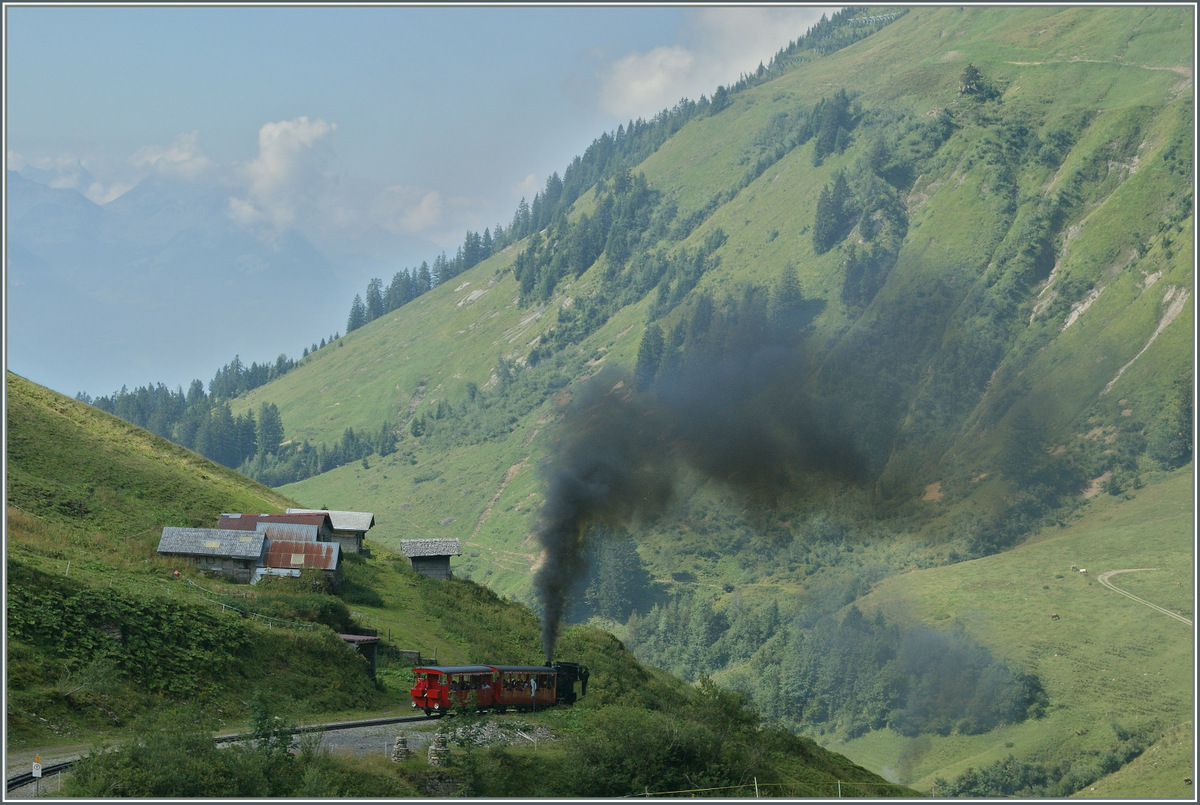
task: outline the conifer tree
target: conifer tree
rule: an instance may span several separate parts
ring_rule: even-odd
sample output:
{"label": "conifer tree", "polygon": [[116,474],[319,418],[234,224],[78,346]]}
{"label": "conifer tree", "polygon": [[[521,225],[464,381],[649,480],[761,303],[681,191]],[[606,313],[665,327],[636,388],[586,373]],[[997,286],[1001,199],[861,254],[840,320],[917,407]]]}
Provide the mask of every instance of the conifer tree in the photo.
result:
{"label": "conifer tree", "polygon": [[351,332],[357,329],[366,323],[367,312],[361,296],[357,293],[354,298],[348,318],[347,325],[347,333]]}
{"label": "conifer tree", "polygon": [[652,324],[647,327],[639,348],[634,374],[635,385],[637,389],[644,390],[652,384],[662,359],[664,348],[664,338],[660,327],[656,324]]}

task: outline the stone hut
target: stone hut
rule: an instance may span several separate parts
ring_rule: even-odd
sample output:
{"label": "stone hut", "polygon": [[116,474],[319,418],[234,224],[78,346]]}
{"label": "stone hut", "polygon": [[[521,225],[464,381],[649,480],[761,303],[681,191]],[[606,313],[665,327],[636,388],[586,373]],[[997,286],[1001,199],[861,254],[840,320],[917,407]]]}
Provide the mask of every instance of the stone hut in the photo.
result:
{"label": "stone hut", "polygon": [[327,514],[331,521],[332,535],[326,538],[337,542],[342,546],[342,550],[351,553],[363,553],[363,540],[367,531],[375,525],[373,514],[369,512],[365,512],[334,510],[319,510],[288,508],[287,514]]}
{"label": "stone hut", "polygon": [[462,554],[460,542],[458,538],[441,538],[435,539],[401,540],[401,551],[410,559],[413,570],[425,576],[436,579],[446,580],[451,578],[450,557]]}
{"label": "stone hut", "polygon": [[179,527],[164,527],[157,550],[159,554],[178,557],[193,564],[200,569],[218,572],[236,582],[246,583],[250,582],[263,557],[266,540],[265,535],[259,532],[240,530]]}

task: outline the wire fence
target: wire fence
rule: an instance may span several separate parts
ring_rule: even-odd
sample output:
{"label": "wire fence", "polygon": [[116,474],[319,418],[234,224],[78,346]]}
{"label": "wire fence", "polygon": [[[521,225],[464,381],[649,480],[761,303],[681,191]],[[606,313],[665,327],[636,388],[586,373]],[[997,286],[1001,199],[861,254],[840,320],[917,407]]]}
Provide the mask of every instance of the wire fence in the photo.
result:
{"label": "wire fence", "polygon": [[240,613],[243,617],[247,617],[258,621],[287,628],[291,628],[311,630],[317,625],[315,623],[274,618],[250,611],[219,599],[233,597],[226,593],[218,593],[195,583],[191,579],[183,578],[187,583],[199,590],[198,598],[202,601],[219,605],[223,612],[230,610]]}

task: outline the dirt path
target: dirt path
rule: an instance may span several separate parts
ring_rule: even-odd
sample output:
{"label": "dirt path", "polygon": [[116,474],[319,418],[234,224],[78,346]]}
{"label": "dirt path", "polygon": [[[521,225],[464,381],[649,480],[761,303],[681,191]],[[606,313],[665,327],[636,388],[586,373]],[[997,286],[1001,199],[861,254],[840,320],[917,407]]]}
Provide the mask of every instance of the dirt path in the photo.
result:
{"label": "dirt path", "polygon": [[1119,589],[1110,582],[1109,578],[1117,574],[1153,570],[1158,568],[1134,568],[1108,571],[1099,575],[1098,580],[1103,586],[1111,590],[1187,624],[1192,625],[1192,621],[1176,613],[1154,604],[1123,590]]}

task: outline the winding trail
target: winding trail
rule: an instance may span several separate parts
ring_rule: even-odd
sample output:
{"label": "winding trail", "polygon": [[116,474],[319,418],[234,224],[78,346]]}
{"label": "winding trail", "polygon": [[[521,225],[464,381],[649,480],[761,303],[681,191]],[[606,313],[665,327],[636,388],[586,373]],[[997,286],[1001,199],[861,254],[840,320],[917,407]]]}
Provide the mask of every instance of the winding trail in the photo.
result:
{"label": "winding trail", "polygon": [[1117,574],[1153,570],[1158,568],[1136,568],[1134,569],[1124,569],[1108,571],[1099,575],[1098,580],[1103,586],[1111,590],[1187,624],[1191,626],[1194,622],[1176,613],[1154,604],[1123,590],[1119,589],[1110,582],[1109,578]]}

